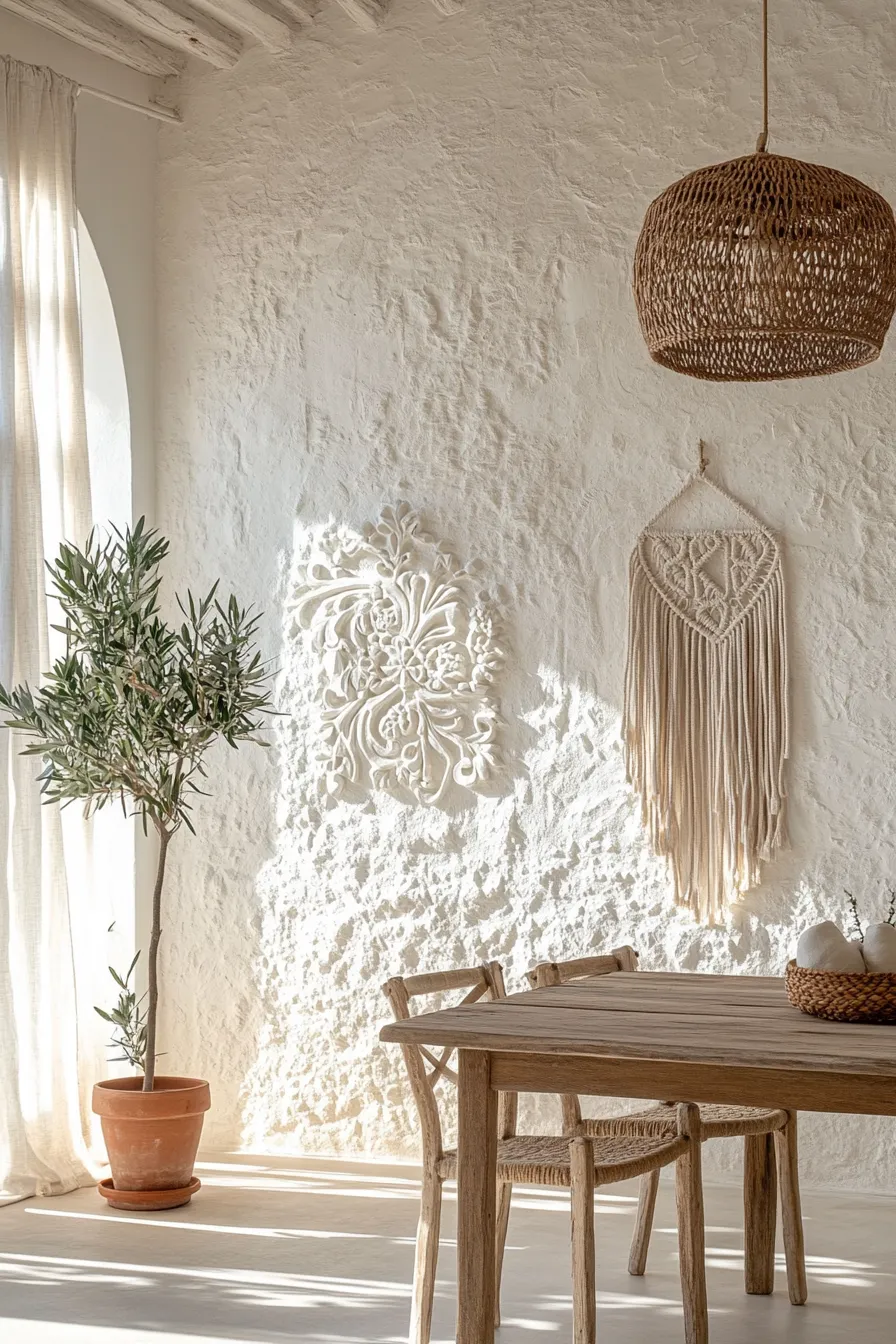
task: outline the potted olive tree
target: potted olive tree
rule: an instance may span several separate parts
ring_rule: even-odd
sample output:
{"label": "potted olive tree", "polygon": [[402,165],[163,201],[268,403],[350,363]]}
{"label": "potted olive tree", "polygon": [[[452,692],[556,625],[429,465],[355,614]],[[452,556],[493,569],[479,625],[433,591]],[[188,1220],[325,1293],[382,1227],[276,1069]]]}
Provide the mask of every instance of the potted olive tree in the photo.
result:
{"label": "potted olive tree", "polygon": [[114,973],[122,994],[111,1014],[98,1009],[117,1029],[116,1043],[142,1075],[105,1080],[94,1088],[93,1110],[101,1116],[113,1177],[99,1188],[119,1208],[169,1208],[187,1202],[198,1185],[192,1173],[204,1115],[210,1104],[209,1084],[201,1079],[157,1075],[158,958],[166,861],[171,840],[184,826],[192,833],[191,802],[202,790],[208,752],[221,738],[231,747],[254,740],[271,710],[269,674],[255,645],[259,617],[240,607],[235,597],[217,601],[216,586],[202,599],[177,599],[182,619],[177,627],[164,622],[159,610],[160,568],[169,543],[140,520],[133,529],[101,541],[93,533],[83,550],[65,544],[50,569],[51,591],[61,607],[66,647],[39,690],[0,687],[0,713],[6,725],[31,739],[23,750],[44,760],[39,777],[45,802],[65,804],[82,799],[87,814],[116,803],[139,818],[145,833],[152,827],[159,841],[144,1005],[130,986],[134,963],[125,977]]}

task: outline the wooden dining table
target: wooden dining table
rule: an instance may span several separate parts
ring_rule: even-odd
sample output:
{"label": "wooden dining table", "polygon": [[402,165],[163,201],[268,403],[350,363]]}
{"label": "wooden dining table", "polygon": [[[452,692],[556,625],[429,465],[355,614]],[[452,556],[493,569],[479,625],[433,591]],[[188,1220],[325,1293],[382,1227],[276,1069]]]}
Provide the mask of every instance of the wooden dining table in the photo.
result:
{"label": "wooden dining table", "polygon": [[588,1095],[743,1105],[834,1113],[896,1115],[896,1027],[833,1023],[810,1017],[789,1005],[781,978],[620,971],[587,981],[515,994],[496,1002],[481,1001],[388,1024],[380,1033],[382,1041],[458,1048],[458,1287],[457,1344],[494,1344],[494,1287],[497,1097],[501,1091]]}

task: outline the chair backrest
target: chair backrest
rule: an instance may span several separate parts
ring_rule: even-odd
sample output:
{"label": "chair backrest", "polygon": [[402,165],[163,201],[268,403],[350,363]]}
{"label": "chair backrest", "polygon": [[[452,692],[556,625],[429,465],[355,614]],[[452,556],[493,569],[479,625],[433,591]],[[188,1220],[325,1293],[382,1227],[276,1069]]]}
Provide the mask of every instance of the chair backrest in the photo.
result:
{"label": "chair backrest", "polygon": [[[506,997],[502,966],[496,961],[478,966],[388,979],[383,988],[396,1020],[405,1020],[412,1016],[411,1001],[422,997],[454,991],[468,991],[457,1006],[474,1003],[482,999],[493,1001]],[[402,1052],[421,1124],[424,1166],[434,1167],[443,1155],[443,1134],[436,1089],[443,1079],[456,1084],[457,1076],[451,1065],[454,1047],[446,1047],[438,1054],[424,1046],[401,1045]],[[515,1094],[500,1094],[498,1122],[500,1137],[509,1137],[515,1131],[517,1102]]]}
{"label": "chair backrest", "polygon": [[574,959],[563,962],[548,961],[540,963],[526,974],[531,988],[537,988],[570,983],[579,980],[622,971],[634,972],[638,970],[638,952],[630,946],[626,945],[614,949],[608,954]]}
{"label": "chair backrest", "polygon": [[[614,949],[607,955],[584,957],[561,962],[548,961],[540,963],[526,974],[530,987],[538,989],[572,983],[602,975],[624,971],[633,972],[638,970],[638,953],[631,946],[625,945]],[[562,1094],[561,1100],[563,1134],[570,1135],[575,1134],[582,1122],[581,1106],[577,1094]]]}

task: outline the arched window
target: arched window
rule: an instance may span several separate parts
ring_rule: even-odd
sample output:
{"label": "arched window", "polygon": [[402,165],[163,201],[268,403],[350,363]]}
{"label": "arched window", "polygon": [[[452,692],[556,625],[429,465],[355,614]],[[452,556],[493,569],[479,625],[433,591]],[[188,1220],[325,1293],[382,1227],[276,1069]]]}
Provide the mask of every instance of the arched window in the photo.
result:
{"label": "arched window", "polygon": [[100,261],[83,219],[79,217],[79,236],[82,334],[90,477],[94,519],[102,526],[110,521],[121,528],[131,521],[132,496],[130,414],[124,360],[111,298]]}
{"label": "arched window", "polygon": [[[74,912],[82,899],[81,916],[72,919],[72,935],[79,978],[90,983],[84,994],[87,1004],[100,1003],[110,1008],[115,988],[107,969],[109,964],[126,970],[134,951],[136,935],[135,826],[117,807],[106,807],[96,814],[89,833],[78,826],[78,809],[63,810],[63,827],[71,879],[69,897]],[[102,531],[112,524],[122,529],[132,521],[132,483],[130,411],[124,359],[110,293],[99,258],[83,219],[79,217],[79,261],[82,346],[92,512],[95,525]],[[107,1032],[88,1006],[89,1046],[82,1041],[82,1049],[92,1048],[104,1073]]]}

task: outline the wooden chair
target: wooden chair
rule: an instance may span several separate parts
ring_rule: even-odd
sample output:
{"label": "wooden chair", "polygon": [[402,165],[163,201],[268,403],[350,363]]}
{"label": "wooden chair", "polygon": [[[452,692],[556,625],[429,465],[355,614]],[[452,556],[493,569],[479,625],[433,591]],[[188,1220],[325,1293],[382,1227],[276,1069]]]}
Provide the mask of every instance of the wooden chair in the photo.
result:
{"label": "wooden chair", "polygon": [[[780,1176],[780,1196],[789,1297],[793,1305],[802,1305],[808,1300],[798,1171],[797,1114],[789,1111],[722,1105],[703,1105],[699,1108],[702,1139],[743,1137],[744,1145],[745,1289],[748,1294],[773,1293],[777,1184]],[[676,1111],[673,1103],[661,1102],[633,1114],[611,1118],[583,1119],[577,1095],[566,1095],[561,1098],[563,1135],[603,1136],[629,1133],[674,1134]],[[610,954],[566,961],[540,963],[526,976],[533,988],[567,984],[616,971],[638,971],[638,955],[632,947],[614,948]],[[659,1180],[658,1169],[642,1176],[636,1225],[629,1261],[629,1273],[638,1277],[645,1273]]]}
{"label": "wooden chair", "polygon": [[[496,1235],[496,1324],[500,1323],[500,1283],[513,1183],[569,1188],[571,1193],[574,1344],[595,1344],[594,1188],[648,1174],[675,1161],[681,1271],[686,1344],[708,1344],[699,1114],[697,1107],[685,1104],[676,1109],[671,1127],[661,1134],[576,1135],[571,1137],[517,1135],[517,1094],[500,1094],[498,1109],[499,1136]],[[422,1197],[417,1236],[409,1344],[429,1344],[437,1262],[443,1182],[457,1178],[457,1152],[444,1146],[436,1089],[443,1080],[456,1081],[449,1048],[436,1053],[426,1047],[401,1046],[421,1124],[423,1157]],[[467,991],[463,1004],[505,997],[502,968],[494,961],[484,966],[389,979],[383,988],[397,1021],[411,1017],[411,999],[448,991]]]}

